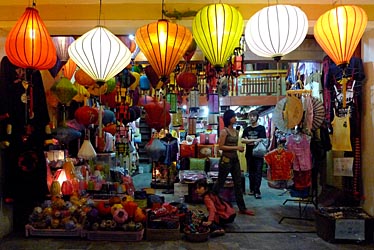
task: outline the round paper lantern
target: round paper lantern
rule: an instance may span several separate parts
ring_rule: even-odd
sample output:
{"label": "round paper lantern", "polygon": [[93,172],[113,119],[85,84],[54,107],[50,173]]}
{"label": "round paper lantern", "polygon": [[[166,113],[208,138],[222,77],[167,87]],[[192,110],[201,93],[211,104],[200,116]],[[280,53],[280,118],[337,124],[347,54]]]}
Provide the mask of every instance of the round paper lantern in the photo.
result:
{"label": "round paper lantern", "polygon": [[362,8],[352,5],[350,6],[340,6],[325,13],[319,17],[314,27],[314,35],[318,43],[327,54],[334,62],[337,65],[347,65],[358,45],[367,25],[368,18],[366,13]]}
{"label": "round paper lantern", "polygon": [[233,53],[234,49],[239,46],[240,39],[243,29],[243,18],[239,11],[235,8],[226,4],[211,4],[201,9],[196,15],[193,20],[192,28],[193,36],[197,44],[204,54],[204,55],[213,66],[217,68],[222,68]]}
{"label": "round paper lantern", "polygon": [[195,74],[191,72],[181,72],[177,77],[176,81],[179,87],[180,87],[186,90],[187,91],[191,89],[192,88],[197,85],[197,78],[196,74]]}
{"label": "round paper lantern", "polygon": [[139,86],[141,90],[148,90],[150,89],[150,85],[151,85],[149,80],[147,76],[145,75],[141,75],[143,76],[140,76],[139,82]]}
{"label": "round paper lantern", "polygon": [[306,15],[300,8],[289,5],[274,5],[262,9],[252,16],[247,23],[245,30],[245,39],[250,50],[258,56],[266,57],[270,57],[278,60],[285,55],[296,49],[304,40],[308,30],[308,20]]}
{"label": "round paper lantern", "polygon": [[162,102],[152,102],[145,105],[144,104],[144,108],[146,112],[145,120],[147,124],[150,128],[154,128],[155,130],[159,131],[163,128],[164,128],[168,127],[171,121],[171,116],[168,110],[170,110],[170,106],[168,103]]}
{"label": "round paper lantern", "polygon": [[32,69],[43,70],[50,69],[55,65],[57,58],[55,47],[43,21],[40,17],[38,11],[32,7],[28,7],[7,36],[5,44],[5,51],[11,63],[19,67]]}
{"label": "round paper lantern", "polygon": [[74,115],[77,122],[87,127],[87,126],[91,124],[95,124],[98,120],[98,110],[94,108],[88,106],[84,106],[82,107],[81,107],[76,110]]}

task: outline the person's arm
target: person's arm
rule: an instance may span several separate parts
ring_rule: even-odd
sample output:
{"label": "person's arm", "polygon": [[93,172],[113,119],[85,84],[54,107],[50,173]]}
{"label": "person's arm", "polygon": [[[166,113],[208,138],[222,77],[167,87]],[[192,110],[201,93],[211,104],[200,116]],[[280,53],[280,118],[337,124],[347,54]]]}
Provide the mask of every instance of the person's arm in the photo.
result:
{"label": "person's arm", "polygon": [[203,222],[203,225],[206,226],[210,226],[213,222],[217,211],[215,205],[213,201],[209,196],[210,195],[205,195],[204,198],[204,202],[206,207],[209,214],[208,216],[208,220],[205,222]]}

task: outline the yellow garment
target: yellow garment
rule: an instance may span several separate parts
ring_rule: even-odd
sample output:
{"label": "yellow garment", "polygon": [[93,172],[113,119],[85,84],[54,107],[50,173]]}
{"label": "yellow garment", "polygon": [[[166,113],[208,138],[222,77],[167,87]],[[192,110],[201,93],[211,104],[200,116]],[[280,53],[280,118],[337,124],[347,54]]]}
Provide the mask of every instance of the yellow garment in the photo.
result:
{"label": "yellow garment", "polygon": [[334,118],[331,124],[332,124],[333,129],[332,142],[332,150],[335,151],[352,151],[352,148],[350,138],[350,127],[349,112],[349,108],[347,114],[345,117],[340,117],[335,114],[335,108],[334,110]]}
{"label": "yellow garment", "polygon": [[[242,152],[237,152],[241,170],[245,172],[247,171],[247,167],[245,154],[246,148],[246,144],[242,143],[240,139],[238,142],[238,146],[242,146],[244,147],[244,151]],[[241,138],[244,130],[241,126],[240,128],[238,137]]]}

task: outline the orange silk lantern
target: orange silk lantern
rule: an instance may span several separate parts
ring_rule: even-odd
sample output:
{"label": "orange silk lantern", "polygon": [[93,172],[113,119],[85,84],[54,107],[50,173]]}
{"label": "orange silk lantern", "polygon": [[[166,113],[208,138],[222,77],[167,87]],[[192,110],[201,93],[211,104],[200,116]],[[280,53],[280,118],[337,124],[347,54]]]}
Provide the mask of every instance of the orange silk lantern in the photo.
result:
{"label": "orange silk lantern", "polygon": [[314,35],[317,42],[327,54],[334,62],[337,65],[346,66],[349,62],[360,41],[361,38],[366,28],[368,19],[366,12],[360,7],[352,5],[353,6],[340,6],[325,13],[319,17],[314,27]]}
{"label": "orange silk lantern", "polygon": [[63,75],[64,76],[68,79],[71,80],[73,76],[76,71],[77,67],[76,63],[71,59],[67,59],[69,60],[64,65],[61,70]]}
{"label": "orange silk lantern", "polygon": [[52,68],[55,64],[57,59],[56,50],[52,40],[46,28],[44,23],[40,17],[38,11],[33,7],[28,7],[24,13],[17,22],[16,25],[12,28],[7,37],[5,45],[5,51],[11,63],[22,68],[27,68],[31,69],[44,70]]}
{"label": "orange silk lantern", "polygon": [[81,69],[79,69],[75,74],[75,80],[80,84],[86,87],[88,87],[96,84],[95,80],[84,71]]}
{"label": "orange silk lantern", "polygon": [[187,50],[192,40],[192,34],[186,27],[167,21],[169,20],[161,19],[156,22],[143,26],[137,30],[135,36],[137,44],[156,72],[159,77],[165,82],[169,75],[175,68]]}

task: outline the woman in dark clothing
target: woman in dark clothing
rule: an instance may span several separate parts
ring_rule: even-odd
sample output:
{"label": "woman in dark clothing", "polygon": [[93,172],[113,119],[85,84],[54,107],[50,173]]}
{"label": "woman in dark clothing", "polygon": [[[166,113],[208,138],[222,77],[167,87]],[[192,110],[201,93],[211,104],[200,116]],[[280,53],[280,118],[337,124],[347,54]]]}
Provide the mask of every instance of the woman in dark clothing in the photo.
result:
{"label": "woman in dark clothing", "polygon": [[241,172],[240,163],[238,157],[237,151],[241,152],[245,151],[243,146],[238,146],[238,141],[239,137],[238,132],[233,126],[236,122],[236,113],[232,110],[226,110],[223,116],[224,125],[225,127],[220,131],[219,142],[219,149],[223,152],[219,164],[219,169],[218,178],[213,188],[213,190],[217,195],[224,186],[224,184],[229,173],[231,173],[234,185],[235,196],[237,205],[239,209],[239,214],[254,215],[254,212],[247,209],[244,201],[243,196],[241,180]]}

